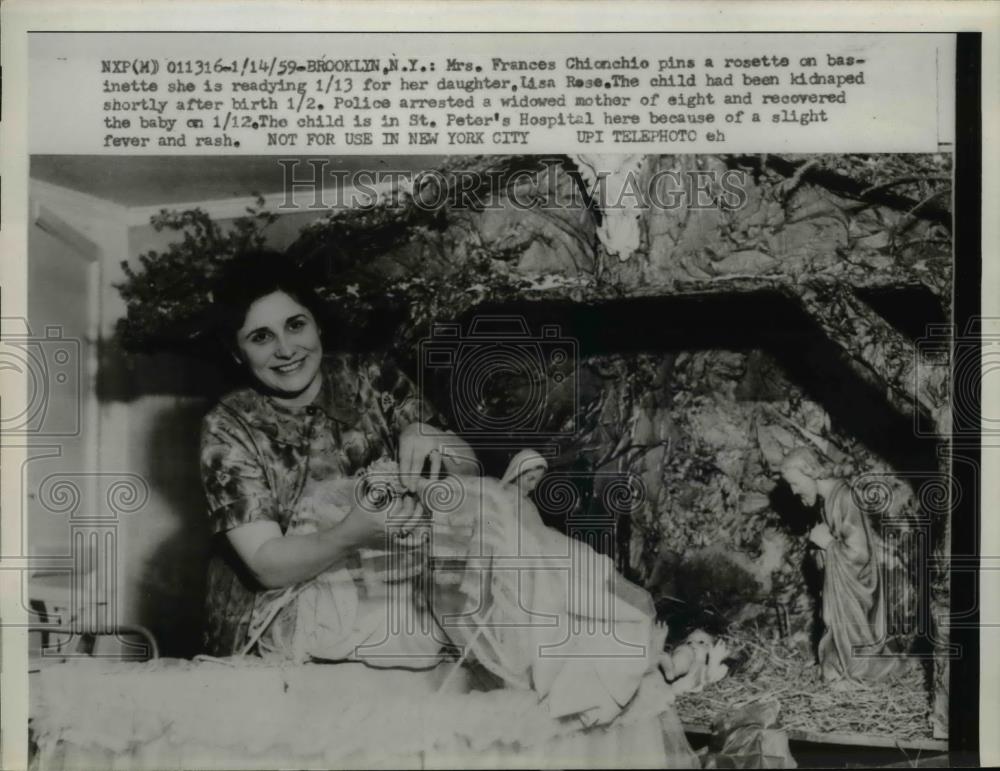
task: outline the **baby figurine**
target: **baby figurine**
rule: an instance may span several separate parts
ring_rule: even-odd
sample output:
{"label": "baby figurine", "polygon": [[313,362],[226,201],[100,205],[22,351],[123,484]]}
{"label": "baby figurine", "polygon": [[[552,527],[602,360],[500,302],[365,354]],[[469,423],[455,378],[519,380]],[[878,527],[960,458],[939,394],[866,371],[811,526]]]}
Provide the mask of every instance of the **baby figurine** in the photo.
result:
{"label": "baby figurine", "polygon": [[[723,640],[714,641],[711,635],[699,628],[690,633],[683,643],[670,652],[663,652],[659,659],[659,668],[665,679],[670,685],[675,694],[700,692],[705,685],[719,681],[729,673],[729,666],[725,661],[729,655],[728,647]],[[657,621],[657,630],[664,629],[661,645],[666,636],[666,625]]]}

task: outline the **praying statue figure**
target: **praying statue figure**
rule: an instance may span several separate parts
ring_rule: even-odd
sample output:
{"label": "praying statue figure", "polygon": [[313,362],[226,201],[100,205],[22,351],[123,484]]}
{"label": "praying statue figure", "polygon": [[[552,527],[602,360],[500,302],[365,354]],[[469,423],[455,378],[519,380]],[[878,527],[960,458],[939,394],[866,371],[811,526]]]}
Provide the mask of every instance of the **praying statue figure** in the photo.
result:
{"label": "praying statue figure", "polygon": [[506,484],[514,486],[518,491],[521,497],[526,497],[535,490],[542,477],[548,469],[548,462],[540,453],[531,449],[524,449],[515,454],[509,463],[501,481]]}
{"label": "praying statue figure", "polygon": [[806,448],[797,448],[784,457],[780,471],[791,490],[807,506],[812,506],[822,497],[822,521],[813,527],[809,535],[810,541],[822,550],[824,575],[822,594],[822,617],[825,627],[818,649],[818,659],[823,679],[831,681],[873,681],[889,676],[900,662],[900,658],[886,651],[886,622],[884,591],[874,537],[868,519],[853,499],[850,485],[821,463],[813,452]]}

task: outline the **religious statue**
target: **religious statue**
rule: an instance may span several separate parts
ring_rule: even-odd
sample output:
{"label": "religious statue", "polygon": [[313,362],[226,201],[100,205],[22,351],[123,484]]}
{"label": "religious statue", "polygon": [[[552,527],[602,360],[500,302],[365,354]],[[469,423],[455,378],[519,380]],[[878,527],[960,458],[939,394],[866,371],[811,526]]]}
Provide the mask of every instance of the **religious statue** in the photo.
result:
{"label": "religious statue", "polygon": [[852,496],[850,484],[825,467],[809,448],[797,448],[784,457],[780,473],[793,492],[808,507],[822,499],[822,521],[814,526],[809,534],[810,541],[821,550],[824,579],[822,594],[822,617],[825,628],[817,650],[822,677],[829,681],[868,681],[881,679],[891,674],[900,662],[899,657],[886,652],[886,621],[884,590],[873,532],[867,518]]}

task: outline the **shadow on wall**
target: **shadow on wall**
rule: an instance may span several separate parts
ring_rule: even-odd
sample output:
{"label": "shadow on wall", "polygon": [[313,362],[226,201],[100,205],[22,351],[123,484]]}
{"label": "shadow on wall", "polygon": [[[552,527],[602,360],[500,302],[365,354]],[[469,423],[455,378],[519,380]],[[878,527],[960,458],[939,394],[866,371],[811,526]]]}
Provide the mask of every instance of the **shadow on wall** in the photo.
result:
{"label": "shadow on wall", "polygon": [[206,398],[213,402],[221,395],[241,384],[235,368],[225,359],[223,349],[212,345],[211,341],[192,342],[187,349],[153,354],[127,353],[116,339],[102,341],[99,351],[100,365],[98,369],[97,390],[98,398],[104,401],[132,402],[145,396],[161,396]]}
{"label": "shadow on wall", "polygon": [[150,525],[138,538],[148,540],[149,546],[137,544],[141,563],[133,568],[138,572],[138,620],[155,634],[164,656],[188,657],[201,652],[206,568],[210,541],[210,531],[199,471],[199,437],[202,418],[211,404],[206,400],[171,399],[153,417],[148,433],[149,459],[145,472],[153,494],[161,499],[164,518]]}

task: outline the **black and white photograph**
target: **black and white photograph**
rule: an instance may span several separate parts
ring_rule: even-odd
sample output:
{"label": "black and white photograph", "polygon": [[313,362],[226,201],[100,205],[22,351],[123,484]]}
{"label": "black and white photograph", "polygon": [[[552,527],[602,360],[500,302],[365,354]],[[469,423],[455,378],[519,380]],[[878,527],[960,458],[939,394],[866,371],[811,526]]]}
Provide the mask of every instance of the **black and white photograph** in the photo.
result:
{"label": "black and white photograph", "polygon": [[[497,768],[837,768],[978,765],[980,679],[976,563],[979,556],[981,344],[989,330],[980,310],[979,35],[950,36],[952,62],[928,71],[951,74],[953,96],[934,103],[927,151],[818,152],[742,150],[732,131],[718,153],[685,148],[705,139],[715,102],[681,58],[643,59],[644,48],[605,59],[538,50],[538,58],[487,59],[458,89],[477,101],[496,90],[543,100],[545,59],[559,59],[551,94],[592,85],[599,96],[507,125],[504,108],[447,106],[447,127],[414,113],[406,126],[374,105],[395,77],[388,40],[378,62],[347,58],[315,85],[353,78],[370,92],[281,127],[267,110],[303,115],[313,95],[281,92],[296,74],[254,80],[249,58],[238,76],[272,91],[206,96],[233,68],[162,55],[171,93],[155,92],[154,61],[102,59],[102,113],[89,152],[31,152],[27,160],[26,313],[3,313],[3,367],[23,378],[25,401],[3,411],[4,448],[19,448],[19,541],[2,544],[9,575],[18,574],[27,648],[27,759],[30,769]],[[824,89],[849,95],[877,79],[876,46],[855,45],[849,57],[815,51]],[[725,60],[717,85],[741,91],[724,113],[732,124],[759,118],[756,68],[782,67],[780,56]],[[688,97],[673,108],[644,95],[653,129],[613,111],[633,78]],[[830,106],[766,108],[771,133],[822,131]],[[209,99],[228,100],[221,129],[203,120]],[[453,86],[427,59],[428,97]],[[563,130],[575,140],[555,153],[538,132]],[[272,147],[241,153],[239,129]]]}

